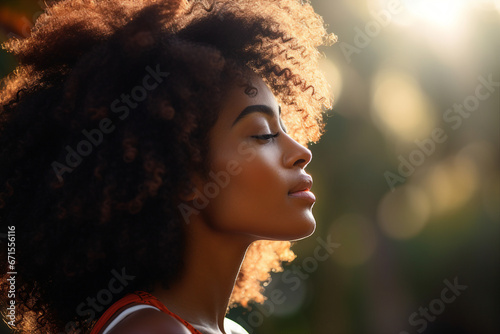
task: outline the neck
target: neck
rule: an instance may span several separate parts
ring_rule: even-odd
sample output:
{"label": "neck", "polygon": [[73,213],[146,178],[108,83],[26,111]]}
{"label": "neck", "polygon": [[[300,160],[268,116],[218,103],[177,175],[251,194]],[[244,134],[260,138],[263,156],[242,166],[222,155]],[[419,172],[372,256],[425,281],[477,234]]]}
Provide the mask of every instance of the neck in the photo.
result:
{"label": "neck", "polygon": [[169,289],[165,289],[158,283],[153,293],[169,310],[175,313],[201,331],[208,333],[224,333],[223,325],[231,294],[247,249],[250,244],[251,240],[233,235],[224,234],[213,230],[201,221],[193,221],[187,226],[186,245],[184,264],[184,270],[177,280],[170,285]]}

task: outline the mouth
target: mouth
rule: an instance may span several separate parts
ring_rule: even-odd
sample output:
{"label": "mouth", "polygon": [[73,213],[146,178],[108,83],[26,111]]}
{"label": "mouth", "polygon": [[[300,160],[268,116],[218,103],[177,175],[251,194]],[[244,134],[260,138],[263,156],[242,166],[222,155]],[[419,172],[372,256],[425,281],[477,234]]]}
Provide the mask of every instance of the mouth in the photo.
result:
{"label": "mouth", "polygon": [[288,195],[293,194],[299,192],[308,191],[312,188],[313,182],[313,180],[311,176],[307,175],[302,175],[297,181],[295,185],[292,189],[289,190]]}
{"label": "mouth", "polygon": [[310,189],[309,188],[305,188],[305,189],[294,191],[293,192],[291,191],[288,192],[288,195],[291,195],[300,193],[306,191],[310,191]]}
{"label": "mouth", "polygon": [[291,192],[293,191],[289,191],[288,193],[289,195],[292,194],[293,194],[306,191],[310,191],[310,188],[307,187],[307,188],[302,189]]}
{"label": "mouth", "polygon": [[294,187],[288,192],[288,196],[290,197],[304,199],[314,203],[316,201],[316,197],[315,196],[310,190],[312,187],[313,182],[312,178],[308,175],[303,175],[298,181]]}
{"label": "mouth", "polygon": [[288,195],[293,198],[303,199],[309,201],[313,203],[316,201],[316,198],[314,194],[308,189],[304,189],[304,190],[294,192],[290,192]]}

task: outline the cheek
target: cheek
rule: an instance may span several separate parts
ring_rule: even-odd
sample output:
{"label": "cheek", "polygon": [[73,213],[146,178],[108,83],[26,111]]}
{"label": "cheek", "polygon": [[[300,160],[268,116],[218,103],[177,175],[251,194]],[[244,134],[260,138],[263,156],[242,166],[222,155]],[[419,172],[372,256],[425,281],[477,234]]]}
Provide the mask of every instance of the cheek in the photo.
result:
{"label": "cheek", "polygon": [[216,159],[211,176],[212,185],[218,184],[216,193],[210,197],[208,204],[202,213],[205,222],[215,230],[226,233],[244,234],[262,239],[292,240],[308,236],[315,230],[315,221],[309,204],[296,199],[289,199],[288,194],[289,187],[285,173],[276,156],[276,152],[261,152],[250,159],[230,160]]}
{"label": "cheek", "polygon": [[[212,221],[212,225],[218,229],[231,230],[235,232],[250,233],[259,233],[259,230],[268,229],[273,220],[280,216],[285,209],[286,201],[286,185],[280,178],[276,168],[268,161],[256,157],[249,162],[239,162],[239,168],[234,171],[238,172],[230,176],[229,181],[225,187],[221,187],[218,195],[211,199],[206,211],[206,217]],[[222,175],[220,170],[219,170],[216,174]]]}

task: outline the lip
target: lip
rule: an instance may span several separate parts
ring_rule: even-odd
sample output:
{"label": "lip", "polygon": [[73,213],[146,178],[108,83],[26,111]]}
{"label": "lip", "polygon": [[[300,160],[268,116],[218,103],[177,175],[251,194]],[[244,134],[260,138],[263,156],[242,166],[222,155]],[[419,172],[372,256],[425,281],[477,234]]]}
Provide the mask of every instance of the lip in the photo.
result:
{"label": "lip", "polygon": [[302,199],[307,200],[313,203],[316,201],[316,197],[315,196],[311,191],[307,190],[302,190],[304,191],[301,191],[290,193],[289,194],[290,197],[298,198]]}
{"label": "lip", "polygon": [[312,177],[306,174],[301,174],[301,175],[297,180],[294,187],[289,190],[288,194],[291,194],[304,191],[308,191],[312,188],[313,182],[313,181]]}

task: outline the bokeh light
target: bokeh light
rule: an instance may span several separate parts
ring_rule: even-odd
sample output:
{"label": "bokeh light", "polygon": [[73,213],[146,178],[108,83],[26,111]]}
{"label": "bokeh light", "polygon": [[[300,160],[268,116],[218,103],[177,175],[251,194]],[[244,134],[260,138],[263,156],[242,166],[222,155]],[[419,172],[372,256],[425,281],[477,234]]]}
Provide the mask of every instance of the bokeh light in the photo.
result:
{"label": "bokeh light", "polygon": [[[293,248],[298,257],[281,272],[273,273],[265,292],[268,297],[274,291],[282,291],[286,301],[275,305],[273,310],[255,308],[251,311],[232,308],[229,318],[260,323],[250,327],[252,334],[281,334],[324,333],[357,334],[416,333],[418,328],[410,324],[409,316],[440,296],[443,280],[456,278],[470,287],[429,324],[424,333],[498,334],[500,330],[498,322],[500,262],[500,87],[492,85],[491,97],[480,101],[479,107],[455,129],[442,118],[445,112],[475,92],[479,76],[500,82],[500,0],[345,0],[327,1],[311,0],[312,5],[324,19],[329,31],[338,35],[339,43],[320,50],[328,56],[319,63],[331,87],[335,107],[328,114],[325,134],[318,143],[310,146],[314,157],[305,170],[313,175],[318,202],[313,211],[318,226],[314,235],[296,243]],[[0,5],[0,37],[4,39],[13,33],[22,36],[42,8],[40,0],[5,0]],[[414,142],[432,138],[432,131],[441,127],[447,138],[401,179],[392,192],[384,176],[386,170],[398,174],[399,154],[407,160],[420,149]],[[319,238],[339,243],[340,247],[306,275],[291,282],[282,276],[297,278],[294,266],[302,266],[305,259],[313,257]],[[3,77],[15,67],[14,59],[2,51],[0,55],[0,72]],[[401,10],[384,22],[378,13],[388,10],[391,4],[400,3]],[[341,48],[342,42],[357,49],[348,58]],[[0,334],[12,333],[0,326]],[[371,27],[370,34],[366,34],[366,26]]]}
{"label": "bokeh light", "polygon": [[394,191],[386,193],[380,202],[378,210],[378,223],[387,236],[396,239],[407,239],[416,236],[424,227],[428,221],[430,213],[430,204],[429,199],[425,192],[418,187],[406,185],[396,188]]}
{"label": "bokeh light", "polygon": [[426,137],[435,124],[435,114],[431,104],[419,87],[418,83],[411,76],[393,69],[382,69],[375,75],[372,85],[373,89],[372,98],[372,116],[375,123],[380,129],[384,133],[392,134],[396,139],[410,142],[418,138]]}
{"label": "bokeh light", "polygon": [[479,180],[476,168],[473,162],[467,156],[461,155],[449,158],[442,161],[431,169],[424,179],[418,183],[423,185],[424,190],[428,195],[430,199],[433,215],[439,215],[458,209],[469,200],[477,189]]}

